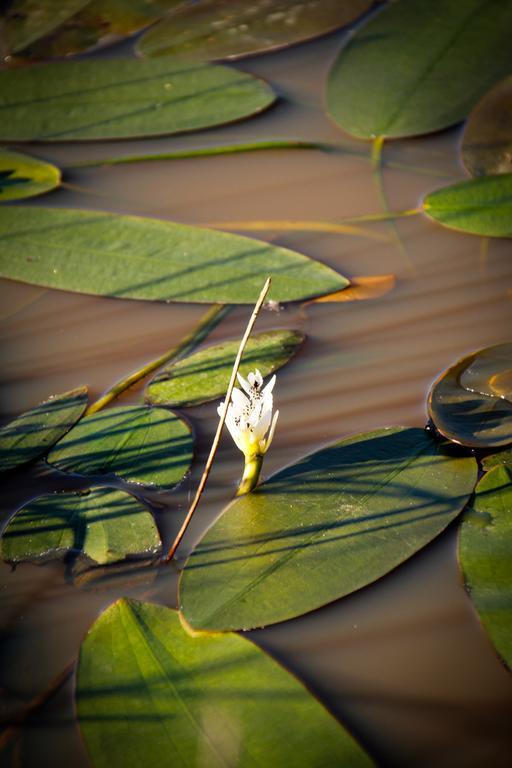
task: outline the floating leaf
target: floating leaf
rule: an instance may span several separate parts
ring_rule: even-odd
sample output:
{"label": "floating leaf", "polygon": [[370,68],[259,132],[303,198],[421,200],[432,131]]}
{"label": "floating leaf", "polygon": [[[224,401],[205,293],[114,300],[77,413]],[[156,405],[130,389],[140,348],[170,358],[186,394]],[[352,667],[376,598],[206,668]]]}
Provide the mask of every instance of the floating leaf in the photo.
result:
{"label": "floating leaf", "polygon": [[41,160],[6,149],[0,149],[0,202],[17,199],[26,198],[41,194],[51,190],[59,186],[61,178],[60,170],[56,167]]}
{"label": "floating leaf", "polygon": [[243,72],[220,66],[187,63],[164,58],[144,61],[118,58],[57,63],[0,71],[0,104],[3,116],[0,131],[1,139],[20,141],[62,141],[121,138],[166,135],[224,124],[259,112],[274,102],[274,94],[267,84]]}
{"label": "floating leaf", "polygon": [[46,0],[11,0],[7,3],[3,3],[2,14],[2,43],[4,55],[16,54],[22,51],[28,46],[43,36],[49,34],[70,18],[88,3],[88,0]]}
{"label": "floating leaf", "polygon": [[512,173],[512,75],[500,82],[486,94],[474,109],[469,118],[464,132],[461,149],[463,164],[473,176]]}
{"label": "floating leaf", "polygon": [[343,302],[350,302],[354,301],[374,299],[384,295],[393,290],[396,284],[396,277],[392,274],[385,275],[365,276],[352,279],[349,286],[344,290],[316,298],[306,303]]}
{"label": "floating leaf", "polygon": [[146,507],[131,495],[121,491],[104,488],[96,488],[87,493],[58,493],[38,497],[19,510],[10,521],[2,535],[1,547],[3,559],[11,563],[61,557],[71,552],[82,553],[97,564],[106,564],[122,560],[129,556],[153,556],[161,552],[160,538],[152,515]]}
{"label": "floating leaf", "polygon": [[87,475],[116,475],[126,481],[146,486],[171,488],[180,482],[188,470],[192,459],[192,441],[189,428],[184,421],[164,409],[141,406],[124,406],[98,412],[87,416],[54,447],[48,456],[48,462],[63,471]]}
{"label": "floating leaf", "polygon": [[53,396],[28,411],[23,413],[0,429],[0,472],[11,470],[42,455],[67,432],[81,417],[87,407],[87,388],[83,387]]}
{"label": "floating leaf", "polygon": [[[193,406],[221,397],[226,393],[231,373],[240,342],[238,340],[225,342],[205,349],[163,369],[149,384],[145,393],[146,400],[152,404],[174,406]],[[250,371],[258,368],[264,377],[282,367],[296,352],[304,340],[303,334],[297,331],[275,330],[253,335],[247,343],[240,367],[241,374],[246,377]]]}
{"label": "floating leaf", "polygon": [[481,350],[475,358],[461,374],[460,383],[468,391],[493,397],[500,397],[512,402],[512,343],[504,343]]}
{"label": "floating leaf", "polygon": [[487,236],[512,237],[512,174],[504,174],[498,176],[482,177],[461,182],[435,191],[426,196],[423,202],[423,210],[431,218],[447,227],[469,233]]}
{"label": "floating leaf", "polygon": [[510,448],[485,456],[481,461],[482,468],[487,471],[497,466],[505,466],[512,471],[512,448]]}
{"label": "floating leaf", "polygon": [[83,293],[124,298],[170,301],[218,303],[254,303],[266,278],[272,276],[271,298],[276,301],[291,301],[339,290],[348,284],[348,280],[322,264],[295,252],[246,237],[153,219],[65,209],[26,208],[20,207],[0,208],[0,276],[42,286]]}
{"label": "floating leaf", "polygon": [[207,766],[213,768],[266,766],[297,768],[322,768],[333,765],[361,768],[374,764],[346,731],[298,681],[250,641],[233,634],[191,637],[182,627],[177,613],[163,606],[122,599],[109,607],[93,625],[81,648],[78,668],[76,694],[78,720],[94,768],[114,768],[137,764],[166,768]]}
{"label": "floating leaf", "polygon": [[[471,370],[478,372],[475,380],[482,389],[482,371],[486,371],[492,384],[492,373],[487,366],[494,353],[500,359],[499,351],[500,347],[511,349],[511,345],[499,345],[472,354],[459,361],[442,374],[434,383],[429,394],[428,401],[429,416],[438,431],[449,440],[472,448],[488,448],[505,446],[512,441],[512,403],[501,397],[470,391],[467,386],[472,381]],[[481,356],[486,363],[480,367],[477,362]],[[466,386],[462,384],[463,375]]]}
{"label": "floating leaf", "polygon": [[138,44],[138,51],[142,56],[184,55],[202,59],[231,59],[272,50],[307,40],[332,31],[351,22],[373,5],[374,0],[313,0],[306,3],[295,0],[255,0],[249,3],[245,0],[204,0],[194,4],[183,4],[143,35]]}
{"label": "floating leaf", "polygon": [[509,73],[512,67],[512,47],[509,42],[512,23],[512,3],[499,0],[408,0],[388,4],[352,37],[339,55],[330,74],[327,89],[327,103],[330,114],[343,129],[355,136],[368,139],[378,136],[397,137],[421,134],[445,128],[465,118],[482,95],[500,78]]}
{"label": "floating leaf", "polygon": [[512,548],[512,474],[505,466],[493,468],[480,480],[472,506],[463,517],[459,542],[459,560],[468,592],[483,625],[497,651],[508,667],[512,669],[512,559],[510,555]]}
{"label": "floating leaf", "polygon": [[476,480],[476,463],[473,458],[453,457],[424,430],[394,427],[351,437],[309,456],[293,466],[280,472],[253,492],[234,501],[209,530],[188,561],[181,579],[180,599],[185,618],[195,630],[218,630],[255,628],[301,615],[368,585],[400,564],[436,537],[462,509],[473,490]]}

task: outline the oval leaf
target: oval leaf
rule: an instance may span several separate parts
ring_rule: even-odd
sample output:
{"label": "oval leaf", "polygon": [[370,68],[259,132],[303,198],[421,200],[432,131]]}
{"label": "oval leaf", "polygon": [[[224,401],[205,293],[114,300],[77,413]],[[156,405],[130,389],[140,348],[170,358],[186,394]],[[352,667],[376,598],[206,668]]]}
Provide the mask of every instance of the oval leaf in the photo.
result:
{"label": "oval leaf", "polygon": [[478,483],[472,508],[463,516],[459,541],[459,561],[470,597],[485,629],[501,658],[512,670],[512,560],[510,556],[512,549],[512,476],[505,466],[492,468]]}
{"label": "oval leaf", "polygon": [[129,556],[151,556],[161,553],[160,537],[151,513],[146,507],[131,495],[121,491],[104,488],[96,488],[87,493],[61,493],[42,496],[35,499],[19,510],[10,521],[2,534],[1,547],[3,559],[11,563],[61,557],[71,552],[83,554],[99,565],[120,561]]}
{"label": "oval leaf", "polygon": [[484,471],[488,471],[497,466],[505,466],[512,471],[512,447],[486,456],[481,460],[481,464]]}
{"label": "oval leaf", "polygon": [[486,175],[493,175],[512,172],[512,76],[509,76],[492,88],[477,105],[471,114],[464,132],[461,149],[463,163],[467,169],[473,176]]}
{"label": "oval leaf", "polygon": [[[210,347],[165,368],[149,383],[145,393],[146,400],[152,404],[174,406],[194,406],[223,396],[226,392],[240,343],[238,339]],[[250,371],[259,368],[263,378],[282,367],[296,352],[304,340],[304,335],[298,331],[280,330],[255,334],[250,338],[245,348],[240,368],[241,376],[247,376]]]}
{"label": "oval leaf", "polygon": [[59,186],[61,179],[61,174],[58,168],[46,162],[10,150],[0,149],[0,202],[31,197],[42,194]]}
{"label": "oval leaf", "polygon": [[272,275],[272,285],[269,296],[276,301],[291,301],[340,290],[348,284],[348,280],[322,264],[293,251],[241,236],[159,220],[66,209],[25,208],[21,207],[0,208],[1,247],[0,252],[0,276],[42,286],[75,292],[122,298],[188,302],[235,303],[254,303],[266,278]]}
{"label": "oval leaf", "polygon": [[378,136],[397,137],[421,134],[445,128],[465,118],[481,96],[500,78],[509,73],[512,67],[512,47],[510,43],[510,29],[512,25],[512,3],[498,0],[408,0],[388,4],[351,38],[340,54],[330,74],[327,89],[327,103],[330,114],[343,129],[355,136],[368,139]]}
{"label": "oval leaf", "polygon": [[471,391],[462,384],[463,375],[466,383],[471,382],[472,378],[468,371],[475,370],[478,374],[477,383],[482,381],[481,371],[486,370],[489,377],[489,370],[486,366],[478,367],[478,358],[483,354],[484,360],[492,359],[492,350],[507,346],[510,350],[510,345],[498,345],[467,356],[452,366],[435,381],[429,394],[428,401],[429,416],[438,431],[445,437],[454,442],[473,448],[488,448],[505,446],[512,441],[512,403],[501,397]]}
{"label": "oval leaf", "polygon": [[373,5],[374,0],[316,0],[306,3],[295,0],[255,0],[249,3],[245,0],[202,0],[201,4],[186,4],[172,12],[162,21],[143,35],[136,50],[143,56],[184,55],[202,59],[231,59],[272,50],[310,39],[334,30],[352,21]]}
{"label": "oval leaf", "polygon": [[500,397],[512,402],[512,343],[505,343],[480,350],[475,358],[461,374],[460,383],[468,391],[493,397]]}
{"label": "oval leaf", "polygon": [[37,458],[42,455],[67,432],[81,417],[87,406],[87,388],[83,387],[53,396],[18,417],[0,429],[0,472],[8,471]]}
{"label": "oval leaf", "polygon": [[191,64],[163,58],[158,60],[106,59],[45,64],[32,67],[0,71],[0,104],[3,118],[0,128],[0,138],[17,141],[58,141],[104,139],[164,135],[204,128],[238,120],[265,109],[274,101],[274,94],[268,85],[247,74],[229,68],[204,64]]}
{"label": "oval leaf", "polygon": [[141,406],[123,406],[88,415],[54,447],[47,457],[47,461],[61,470],[88,476],[95,475],[115,475],[126,481],[146,486],[171,488],[178,484],[188,471],[192,458],[192,440],[188,426],[180,418],[164,409]]}
{"label": "oval leaf", "polygon": [[222,630],[261,627],[306,613],[363,587],[384,575],[418,551],[438,535],[461,510],[472,492],[476,481],[476,461],[472,458],[453,458],[424,429],[390,428],[355,436],[327,448],[280,472],[253,492],[233,502],[209,530],[188,561],[181,579],[180,599],[185,618],[195,630]]}
{"label": "oval leaf", "polygon": [[298,681],[248,640],[233,634],[191,637],[183,628],[176,612],[162,606],[122,599],[110,606],[93,625],[81,648],[78,668],[76,694],[78,720],[94,768],[119,768],[137,763],[167,768],[207,766],[211,768],[269,766],[293,768],[322,768],[333,765],[361,768],[374,764],[342,727]]}
{"label": "oval leaf", "polygon": [[11,0],[2,7],[2,40],[4,56],[18,53],[43,36],[49,34],[70,18],[87,4],[90,0],[67,0],[63,4],[62,0]]}
{"label": "oval leaf", "polygon": [[512,173],[497,176],[483,177],[461,182],[435,191],[426,196],[423,203],[423,210],[431,218],[447,227],[469,233],[487,236],[512,237]]}

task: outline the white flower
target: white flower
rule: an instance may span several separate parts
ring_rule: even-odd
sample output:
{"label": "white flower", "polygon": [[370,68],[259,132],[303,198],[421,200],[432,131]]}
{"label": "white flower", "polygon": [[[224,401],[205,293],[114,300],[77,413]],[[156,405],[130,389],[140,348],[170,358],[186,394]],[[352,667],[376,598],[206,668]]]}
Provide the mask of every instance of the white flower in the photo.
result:
{"label": "white flower", "polygon": [[[279,412],[277,410],[272,418],[273,401],[272,392],[276,378],[275,374],[262,390],[263,379],[258,369],[253,372],[249,373],[247,380],[237,373],[238,379],[244,391],[234,387],[226,418],[226,424],[235,443],[247,459],[257,456],[262,456],[268,449],[272,441]],[[221,415],[224,403],[221,403],[217,411]]]}

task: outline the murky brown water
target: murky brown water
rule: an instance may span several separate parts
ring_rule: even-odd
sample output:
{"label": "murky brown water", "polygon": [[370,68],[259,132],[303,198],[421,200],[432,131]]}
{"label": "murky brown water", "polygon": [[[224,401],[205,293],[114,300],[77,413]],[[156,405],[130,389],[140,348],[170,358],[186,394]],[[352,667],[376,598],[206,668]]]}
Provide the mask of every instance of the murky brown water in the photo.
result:
{"label": "murky brown water", "polygon": [[[397,289],[375,301],[287,308],[279,314],[265,312],[258,328],[301,327],[309,337],[303,349],[278,377],[275,396],[282,416],[265,468],[266,475],[338,437],[391,424],[424,425],[426,393],[433,378],[453,360],[484,345],[509,340],[512,258],[510,240],[482,240],[448,231],[420,216],[396,222],[402,248],[386,223],[366,226],[391,238],[387,242],[359,237],[269,230],[258,234],[320,259],[348,276],[395,273]],[[473,768],[510,765],[512,679],[498,661],[477,620],[461,586],[455,559],[456,529],[454,525],[433,544],[395,572],[365,590],[297,620],[252,633],[250,637],[295,672],[360,739],[381,766]],[[81,159],[291,136],[349,145],[362,156],[314,151],[285,151],[69,171],[65,180],[75,188],[58,191],[31,204],[101,209],[199,223],[223,220],[336,220],[382,210],[368,161],[369,145],[344,138],[322,111],[322,83],[342,36],[336,35],[291,50],[245,61],[240,66],[269,80],[285,98],[271,110],[254,120],[185,137],[136,142],[35,146],[28,149],[64,167]],[[155,304],[78,296],[2,281],[0,285],[2,367],[0,377],[2,410],[6,419],[52,394],[86,383],[94,395],[176,343],[202,317],[204,306]],[[100,611],[119,595],[128,594],[176,604],[176,568],[115,576],[87,588],[65,582],[63,565],[1,567],[2,633],[0,640],[1,718],[7,720],[26,705],[76,654],[81,638]],[[456,129],[432,137],[396,142],[385,147],[385,188],[391,210],[414,208],[424,193],[464,173],[456,154],[461,132]],[[89,765],[73,716],[71,679],[23,730],[5,752],[5,766]],[[214,404],[187,411],[199,438],[199,453],[191,476],[176,493],[151,495],[166,544],[180,526],[189,497],[195,489],[216,423]],[[179,555],[184,557],[232,495],[241,467],[239,453],[225,438],[204,497]],[[2,504],[2,519],[37,492],[86,484],[39,467],[19,472],[6,483]],[[239,336],[246,323],[248,308],[236,309],[211,336],[212,340]],[[139,402],[140,387],[123,398],[123,402]],[[421,170],[403,170],[403,163]]]}

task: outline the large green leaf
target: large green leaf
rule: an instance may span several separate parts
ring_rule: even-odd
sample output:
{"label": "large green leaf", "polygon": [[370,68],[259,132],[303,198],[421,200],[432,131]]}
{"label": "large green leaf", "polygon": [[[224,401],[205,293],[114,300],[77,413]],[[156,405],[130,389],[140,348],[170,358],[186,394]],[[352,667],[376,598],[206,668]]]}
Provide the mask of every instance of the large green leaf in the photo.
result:
{"label": "large green leaf", "polygon": [[499,174],[512,172],[512,75],[505,78],[487,93],[477,105],[471,114],[465,128],[461,148],[462,159],[469,172],[474,176]]}
{"label": "large green leaf", "polygon": [[[493,374],[489,365],[493,358],[493,351],[498,362],[496,370],[498,374],[503,373],[503,359],[499,351],[511,350],[511,345],[498,345],[466,356],[448,369],[434,382],[428,397],[428,406],[429,416],[438,431],[449,440],[473,448],[483,448],[502,447],[512,442],[512,403],[497,394],[493,396],[479,390],[495,391],[492,386]],[[484,362],[480,367],[477,362],[481,356]],[[490,386],[483,386],[486,379]],[[468,388],[474,382],[473,391]],[[488,373],[483,377],[483,370]]]}
{"label": "large green leaf", "polygon": [[512,447],[486,456],[481,460],[482,467],[486,472],[495,467],[503,465],[512,470]]}
{"label": "large green leaf", "polygon": [[497,176],[481,177],[461,182],[435,191],[426,196],[423,202],[423,210],[431,218],[447,227],[469,233],[487,236],[512,237],[512,173]]}
{"label": "large green leaf", "polygon": [[194,630],[248,629],[282,621],[315,609],[365,586],[387,573],[423,547],[442,531],[464,506],[473,490],[476,480],[476,461],[472,458],[450,456],[442,445],[423,430],[395,427],[352,437],[307,457],[297,464],[280,472],[253,492],[233,502],[210,529],[189,559],[181,578],[180,601],[185,617]]}
{"label": "large green leaf", "polygon": [[42,455],[67,432],[75,424],[85,411],[87,404],[87,388],[83,387],[74,390],[53,396],[28,411],[23,413],[0,429],[0,472],[11,470]]}
{"label": "large green leaf", "polygon": [[31,197],[47,192],[59,186],[61,178],[60,170],[56,167],[41,160],[6,149],[0,149],[0,202]]}
{"label": "large green leaf", "polygon": [[1,549],[3,559],[12,563],[62,557],[70,552],[81,553],[99,565],[123,560],[128,556],[152,556],[161,552],[161,542],[153,517],[149,510],[131,495],[121,491],[104,488],[96,488],[87,493],[59,493],[38,497],[19,510],[10,521],[2,534]]}
{"label": "large green leaf", "polygon": [[512,474],[505,466],[496,467],[486,474],[478,484],[473,504],[463,517],[459,542],[459,560],[469,594],[483,625],[501,658],[512,670]]}
{"label": "large green leaf", "polygon": [[163,135],[209,127],[240,119],[265,109],[274,101],[274,94],[268,85],[249,75],[226,67],[203,64],[193,64],[166,58],[142,61],[118,58],[57,63],[0,71],[0,106],[2,110],[0,138],[17,141],[61,141],[120,138]]}
{"label": "large green leaf", "polygon": [[42,286],[83,293],[124,298],[190,302],[235,303],[254,303],[266,278],[272,276],[271,298],[277,301],[292,301],[344,289],[348,280],[322,264],[295,252],[245,237],[161,220],[64,209],[26,208],[21,207],[0,208],[0,276]]}
{"label": "large green leaf", "polygon": [[[145,393],[146,400],[152,404],[174,406],[194,406],[220,397],[226,393],[234,361],[240,344],[239,339],[212,346],[165,368],[150,382]],[[282,330],[274,330],[253,335],[246,345],[239,372],[244,376],[257,367],[264,377],[282,367],[296,352],[304,340],[304,335],[298,331]]]}
{"label": "large green leaf", "polygon": [[351,22],[370,7],[375,0],[311,0],[306,3],[295,0],[237,0],[203,0],[199,3],[182,5],[143,35],[138,44],[138,52],[144,56],[183,55],[204,59],[218,59],[235,58],[271,50],[302,41],[324,34]]}
{"label": "large green leaf", "polygon": [[161,768],[253,768],[258,765],[273,768],[326,768],[330,766],[361,768],[374,764],[343,728],[299,682],[250,641],[233,634],[191,637],[183,628],[176,612],[162,606],[123,599],[110,606],[93,625],[81,648],[78,668],[76,694],[78,720],[94,768],[110,768],[157,765]]}
{"label": "large green leaf", "polygon": [[129,482],[150,486],[171,488],[180,482],[188,470],[192,459],[192,441],[189,428],[184,421],[165,409],[142,406],[125,406],[113,408],[86,416],[52,449],[47,458],[48,462],[61,470],[89,476],[102,475],[116,475]]}
{"label": "large green leaf", "polygon": [[456,123],[466,117],[478,100],[497,80],[512,70],[512,47],[509,42],[512,25],[512,3],[508,0],[401,0],[389,4],[354,35],[342,50],[329,76],[327,91],[327,103],[330,114],[343,129],[358,137],[370,139],[376,136],[397,137],[420,134],[438,130]]}
{"label": "large green leaf", "polygon": [[87,4],[89,0],[40,0],[11,0],[7,3],[3,3],[1,25],[3,55],[8,55],[18,53],[41,37],[51,32],[65,22]]}

